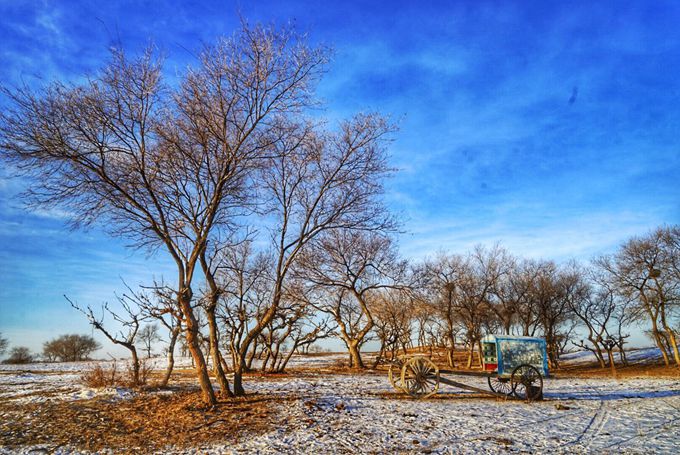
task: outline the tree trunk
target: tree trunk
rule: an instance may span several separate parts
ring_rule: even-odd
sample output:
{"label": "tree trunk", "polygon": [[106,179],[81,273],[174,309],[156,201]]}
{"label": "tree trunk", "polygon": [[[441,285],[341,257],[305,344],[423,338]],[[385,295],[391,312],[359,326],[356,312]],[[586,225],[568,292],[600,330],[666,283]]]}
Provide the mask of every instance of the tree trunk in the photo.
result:
{"label": "tree trunk", "polygon": [[230,389],[229,384],[222,366],[221,357],[219,349],[219,344],[217,324],[215,314],[215,308],[212,304],[206,310],[209,328],[209,335],[210,349],[213,359],[213,373],[216,378],[220,388],[220,391],[223,396],[232,397],[233,393]]}
{"label": "tree trunk", "polygon": [[221,354],[221,350],[220,353],[220,362],[225,373],[225,376],[229,371],[230,367],[224,358]]}
{"label": "tree trunk", "polygon": [[194,315],[190,303],[192,294],[190,289],[186,289],[180,293],[179,303],[185,318],[186,324],[185,335],[188,348],[193,360],[203,399],[207,406],[212,407],[217,403],[216,397],[212,386],[204,356],[200,346],[199,331],[198,325]]}
{"label": "tree trunk", "polygon": [[383,340],[381,340],[381,344],[380,349],[377,356],[376,357],[371,366],[371,369],[376,369],[384,355],[386,348],[386,342]]}
{"label": "tree trunk", "polygon": [[656,342],[662,354],[665,365],[668,366],[670,365],[670,361],[668,353],[666,349],[665,343],[661,336],[657,327],[656,321],[652,321],[652,332],[654,336]]}
{"label": "tree trunk", "polygon": [[360,354],[360,351],[358,347],[358,340],[353,340],[348,343],[348,347],[351,361],[351,367],[355,369],[364,369],[365,367]]}
{"label": "tree trunk", "polygon": [[234,370],[233,389],[234,396],[245,396],[245,391],[242,384],[242,377],[243,373],[246,368],[245,362],[243,357],[239,356],[239,362],[235,366]]}
{"label": "tree trunk", "polygon": [[607,349],[608,358],[613,377],[616,377],[617,375],[612,349]]}
{"label": "tree trunk", "polygon": [[454,358],[455,349],[451,348],[447,348],[447,362],[449,367],[453,368],[455,367]]}
{"label": "tree trunk", "polygon": [[474,351],[475,343],[472,341],[471,340],[468,356],[467,369],[471,369],[473,360]]}
{"label": "tree trunk", "polygon": [[[299,340],[296,340],[290,350],[283,359],[279,368],[278,367],[278,372],[280,373],[284,372],[285,369],[289,361],[297,348],[298,348],[299,344]],[[304,350],[304,345],[303,348]]]}
{"label": "tree trunk", "polygon": [[483,355],[483,349],[482,345],[481,340],[477,342],[479,359],[480,367],[483,366],[483,361],[482,363]]}
{"label": "tree trunk", "polygon": [[170,378],[174,367],[174,350],[177,339],[180,333],[181,328],[178,324],[178,326],[172,330],[170,339],[168,347],[168,361],[165,373],[163,378],[160,384],[160,387],[167,387]]}
{"label": "tree trunk", "polygon": [[665,315],[665,310],[662,310],[661,317],[661,321],[665,331],[667,333],[671,348],[672,348],[674,358],[676,365],[680,367],[680,353],[678,349],[677,339],[674,332],[671,327],[668,326]]}
{"label": "tree trunk", "polygon": [[596,355],[596,357],[601,368],[605,368],[605,362],[603,356],[603,354],[598,342],[595,340],[591,338],[590,340],[593,345],[594,345],[595,349],[594,351]]}
{"label": "tree trunk", "polygon": [[648,300],[642,292],[642,298],[645,305],[645,308],[650,319],[652,326],[652,333],[657,345],[661,352],[666,366],[670,366],[670,362],[667,350],[664,341],[661,337],[660,333],[658,329],[657,319],[658,315],[658,311],[655,313],[652,309]]}
{"label": "tree trunk", "polygon": [[603,370],[606,366],[601,350],[597,344],[591,340],[591,342],[595,347],[593,351],[600,366]]}
{"label": "tree trunk", "polygon": [[626,356],[625,349],[623,348],[623,344],[622,344],[620,345],[619,346],[619,351],[621,360],[624,365],[628,365],[627,357]]}
{"label": "tree trunk", "polygon": [[263,373],[266,372],[267,366],[269,362],[272,357],[270,348],[267,348],[265,357],[262,362],[261,368],[261,372]]}
{"label": "tree trunk", "polygon": [[253,342],[251,349],[248,355],[247,354],[246,371],[251,370],[253,361],[256,356],[257,356],[258,342],[259,337],[256,337]]}
{"label": "tree trunk", "polygon": [[140,364],[136,349],[134,345],[131,345],[129,348],[131,352],[132,360],[133,376],[132,381],[133,379],[133,386],[137,386],[141,385],[139,376],[140,368]]}

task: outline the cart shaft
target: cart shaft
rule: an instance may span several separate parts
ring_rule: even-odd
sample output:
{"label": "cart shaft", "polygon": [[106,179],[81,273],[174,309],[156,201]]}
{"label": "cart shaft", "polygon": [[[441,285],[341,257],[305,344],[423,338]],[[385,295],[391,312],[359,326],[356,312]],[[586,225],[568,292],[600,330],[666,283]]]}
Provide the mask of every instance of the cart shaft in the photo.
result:
{"label": "cart shaft", "polygon": [[458,388],[488,395],[495,396],[500,398],[509,399],[517,399],[511,396],[499,393],[494,392],[486,389],[483,389],[472,386],[443,377],[440,376],[439,381],[441,383],[449,385]]}

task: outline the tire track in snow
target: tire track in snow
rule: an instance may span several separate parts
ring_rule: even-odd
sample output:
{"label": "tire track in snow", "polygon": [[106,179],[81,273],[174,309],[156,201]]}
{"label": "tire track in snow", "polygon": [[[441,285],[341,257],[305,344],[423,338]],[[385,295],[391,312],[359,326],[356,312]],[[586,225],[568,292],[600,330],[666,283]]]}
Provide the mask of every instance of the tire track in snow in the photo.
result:
{"label": "tire track in snow", "polygon": [[[634,406],[639,404],[639,400],[644,400],[644,397],[630,397],[630,401],[615,405],[608,404],[611,399],[605,399],[609,395],[604,395],[590,385],[589,389],[595,393],[599,398],[599,405],[588,424],[576,440],[572,441],[561,446],[562,448],[579,444],[588,450],[600,435],[608,421],[612,413],[620,411],[628,407]],[[614,442],[608,445],[601,447],[600,450],[620,445],[624,443],[638,438],[651,436],[657,434],[673,422],[680,420],[680,416],[652,427],[643,434],[637,434],[623,440]],[[661,402],[678,411],[680,408],[673,405],[666,399],[662,399]],[[595,428],[595,430],[589,433],[590,428]],[[650,388],[649,391],[658,391]],[[651,431],[655,429],[660,429],[657,431]],[[586,444],[582,444],[585,439]]]}

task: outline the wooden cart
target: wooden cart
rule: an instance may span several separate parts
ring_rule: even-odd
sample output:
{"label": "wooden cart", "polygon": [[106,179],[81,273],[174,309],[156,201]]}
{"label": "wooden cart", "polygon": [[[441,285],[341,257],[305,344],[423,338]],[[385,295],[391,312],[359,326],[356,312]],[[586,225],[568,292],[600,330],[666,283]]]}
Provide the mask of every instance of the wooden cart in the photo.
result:
{"label": "wooden cart", "polygon": [[[462,389],[494,396],[531,401],[543,399],[543,379],[549,377],[545,339],[540,338],[499,335],[488,335],[482,340],[483,352],[483,372],[466,372],[450,370],[440,370],[431,359],[423,355],[408,356],[397,360],[390,365],[388,372],[389,380],[396,390],[405,392],[415,398],[426,398],[436,393],[441,383]],[[444,374],[451,374],[482,377],[486,377],[489,390],[471,386],[442,376]]]}

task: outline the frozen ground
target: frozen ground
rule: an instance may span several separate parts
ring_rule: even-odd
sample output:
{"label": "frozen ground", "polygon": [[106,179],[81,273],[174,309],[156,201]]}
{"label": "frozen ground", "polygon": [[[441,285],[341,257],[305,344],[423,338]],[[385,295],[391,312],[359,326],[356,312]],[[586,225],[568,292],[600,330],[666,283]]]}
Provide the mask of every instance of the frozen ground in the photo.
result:
{"label": "frozen ground", "polygon": [[[630,452],[678,453],[680,449],[680,383],[668,380],[632,380],[628,381],[568,379],[546,381],[545,402],[531,404],[476,397],[445,386],[436,398],[423,401],[402,399],[383,393],[392,391],[384,376],[360,376],[327,376],[252,384],[255,389],[284,394],[296,391],[306,398],[289,409],[291,427],[247,441],[239,446],[216,448],[216,451],[230,449],[237,453],[302,451],[310,453],[324,453],[335,447],[338,452],[367,452],[496,453],[500,451],[526,451],[535,453]],[[463,382],[479,385],[482,379],[464,377],[450,377]]]}
{"label": "frozen ground", "polygon": [[[194,453],[396,453],[491,453],[506,452],[557,453],[680,453],[680,382],[672,379],[632,379],[628,380],[568,378],[547,380],[545,384],[545,401],[531,404],[487,398],[444,386],[436,397],[420,402],[393,393],[386,376],[373,374],[349,375],[332,374],[322,370],[345,356],[296,358],[294,365],[313,365],[317,370],[309,374],[272,379],[248,378],[246,385],[248,391],[301,397],[281,410],[287,424],[270,433],[247,438],[237,445],[204,447]],[[18,402],[52,399],[76,400],[101,395],[113,399],[125,399],[132,393],[124,389],[97,391],[79,385],[79,374],[92,363],[74,364],[35,364],[18,368],[0,367],[0,399]],[[482,378],[450,377],[476,386],[486,386]],[[61,448],[62,453],[72,453],[66,448]],[[1,448],[0,453],[11,453]]]}

